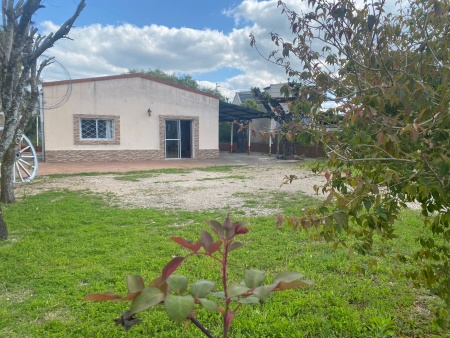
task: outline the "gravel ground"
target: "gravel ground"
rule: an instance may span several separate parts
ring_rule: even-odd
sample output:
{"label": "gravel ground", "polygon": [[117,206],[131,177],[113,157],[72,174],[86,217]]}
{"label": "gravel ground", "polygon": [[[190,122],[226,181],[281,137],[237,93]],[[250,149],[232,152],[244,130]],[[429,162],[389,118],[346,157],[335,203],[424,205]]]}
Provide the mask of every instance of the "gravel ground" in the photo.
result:
{"label": "gravel ground", "polygon": [[[46,176],[37,178],[33,182],[21,185],[16,188],[16,196],[19,198],[24,195],[34,194],[48,190],[58,190],[67,189],[77,191],[87,191],[105,196],[112,204],[127,208],[145,208],[149,207],[165,209],[170,208],[186,210],[196,210],[238,208],[248,213],[244,205],[246,199],[255,198],[262,201],[251,207],[251,211],[261,214],[272,214],[279,211],[275,209],[265,209],[262,202],[272,194],[280,191],[293,194],[300,192],[312,196],[316,196],[312,186],[321,184],[325,181],[323,175],[314,175],[299,162],[283,163],[277,162],[273,164],[261,165],[248,165],[236,167],[226,172],[219,172],[196,170],[187,173],[169,174],[159,174],[128,176],[121,174],[109,174],[94,176],[71,176],[56,178]],[[291,184],[282,184],[285,175],[294,175],[298,178],[293,180]]]}

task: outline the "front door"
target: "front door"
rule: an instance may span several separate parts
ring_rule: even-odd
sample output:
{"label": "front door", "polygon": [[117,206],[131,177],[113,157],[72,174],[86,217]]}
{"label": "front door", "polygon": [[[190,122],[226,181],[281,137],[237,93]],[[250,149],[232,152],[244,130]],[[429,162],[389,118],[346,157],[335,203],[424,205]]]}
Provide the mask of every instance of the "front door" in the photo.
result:
{"label": "front door", "polygon": [[190,158],[192,157],[192,144],[191,121],[189,120],[165,120],[165,158],[169,159]]}

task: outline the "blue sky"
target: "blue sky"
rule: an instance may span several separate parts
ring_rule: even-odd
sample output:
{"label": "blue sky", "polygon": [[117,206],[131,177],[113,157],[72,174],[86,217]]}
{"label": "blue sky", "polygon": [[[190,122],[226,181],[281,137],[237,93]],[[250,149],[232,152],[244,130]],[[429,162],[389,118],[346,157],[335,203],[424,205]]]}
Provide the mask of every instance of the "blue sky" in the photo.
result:
{"label": "blue sky", "polygon": [[[228,32],[232,30],[234,26],[234,18],[223,15],[222,11],[233,7],[240,2],[221,0],[196,0],[192,1],[172,0],[159,1],[151,0],[107,0],[103,2],[96,0],[89,0],[83,13],[77,21],[77,25],[88,25],[94,23],[99,23],[105,25],[119,25],[123,23],[131,23],[139,26],[143,26],[153,24],[179,28],[183,27],[187,27],[196,29],[215,28]],[[46,20],[51,20],[56,23],[60,24],[64,22],[64,18],[69,17],[76,7],[78,0],[44,0],[46,9],[41,11],[37,17]]]}
{"label": "blue sky", "polygon": [[[121,74],[132,68],[137,69],[160,69],[168,73],[187,74],[199,81],[201,86],[213,88],[218,85],[223,94],[231,98],[237,90],[248,90],[252,87],[264,87],[274,83],[284,82],[287,78],[282,68],[268,63],[257,54],[255,49],[250,47],[248,35],[252,33],[256,36],[260,50],[267,55],[277,47],[271,41],[269,35],[271,31],[287,34],[289,24],[277,7],[278,0],[231,0],[167,0],[163,1],[149,0],[86,0],[86,6],[69,35],[70,39],[60,41],[45,54],[54,56],[67,70],[73,79],[87,77]],[[75,10],[78,0],[44,0],[45,8],[39,10],[34,19],[42,35],[57,29]],[[58,65],[52,65],[44,75],[44,82],[67,77],[66,73],[60,69]],[[291,0],[293,6],[299,7],[298,1]]]}

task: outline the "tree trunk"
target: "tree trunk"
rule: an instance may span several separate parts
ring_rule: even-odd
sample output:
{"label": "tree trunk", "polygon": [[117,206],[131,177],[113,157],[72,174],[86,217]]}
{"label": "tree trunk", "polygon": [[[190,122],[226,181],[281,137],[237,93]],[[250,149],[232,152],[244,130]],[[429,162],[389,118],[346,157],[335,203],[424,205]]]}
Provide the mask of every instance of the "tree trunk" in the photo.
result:
{"label": "tree trunk", "polygon": [[14,186],[14,166],[16,154],[16,149],[17,145],[13,142],[8,149],[5,154],[2,161],[1,170],[1,190],[0,201],[3,203],[15,203]]}
{"label": "tree trunk", "polygon": [[2,213],[2,210],[0,206],[0,240],[6,240],[8,237],[8,232],[6,224],[4,221]]}

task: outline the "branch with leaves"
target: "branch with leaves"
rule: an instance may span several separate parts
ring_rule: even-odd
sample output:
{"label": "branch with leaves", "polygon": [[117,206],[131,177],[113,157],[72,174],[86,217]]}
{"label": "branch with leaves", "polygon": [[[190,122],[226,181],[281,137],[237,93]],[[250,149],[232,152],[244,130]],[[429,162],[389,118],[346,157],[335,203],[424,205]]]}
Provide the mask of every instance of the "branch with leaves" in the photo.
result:
{"label": "branch with leaves", "polygon": [[[127,331],[136,324],[140,323],[141,319],[134,317],[139,313],[159,305],[163,305],[169,318],[178,323],[191,322],[195,325],[208,337],[214,337],[197,318],[194,309],[197,304],[212,312],[218,311],[222,315],[223,331],[222,337],[228,337],[231,324],[239,308],[244,305],[258,304],[264,301],[274,292],[311,285],[312,281],[302,280],[303,274],[296,272],[283,272],[278,274],[270,284],[263,284],[266,278],[265,272],[257,270],[246,270],[242,283],[230,283],[228,274],[229,262],[229,254],[233,251],[242,247],[242,243],[235,240],[236,236],[248,234],[248,229],[240,222],[232,222],[228,216],[223,224],[214,220],[206,222],[216,237],[216,240],[209,231],[202,231],[199,242],[193,242],[181,237],[170,237],[171,240],[190,251],[186,257],[175,257],[163,268],[162,273],[147,286],[145,284],[141,276],[127,276],[126,281],[128,293],[125,297],[109,292],[101,294],[91,294],[86,297],[85,301],[131,301],[130,308],[114,321],[118,325],[122,325]],[[215,283],[211,281],[202,279],[195,282],[189,287],[188,278],[184,276],[174,275],[175,270],[191,256],[205,256],[212,259],[220,264],[221,270],[222,291],[212,292],[215,287]]]}

